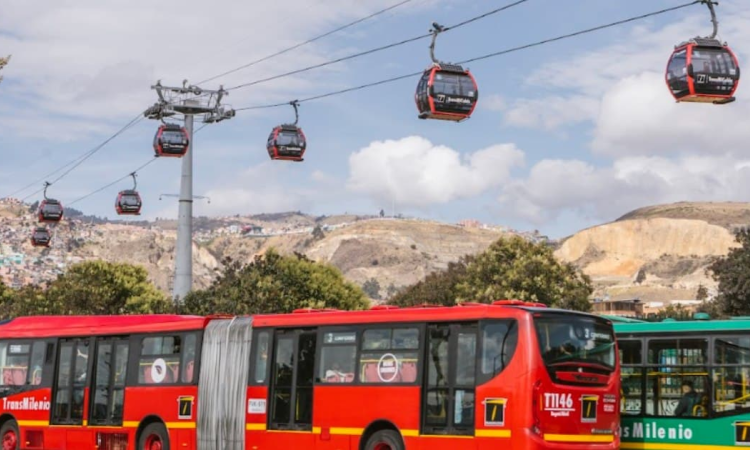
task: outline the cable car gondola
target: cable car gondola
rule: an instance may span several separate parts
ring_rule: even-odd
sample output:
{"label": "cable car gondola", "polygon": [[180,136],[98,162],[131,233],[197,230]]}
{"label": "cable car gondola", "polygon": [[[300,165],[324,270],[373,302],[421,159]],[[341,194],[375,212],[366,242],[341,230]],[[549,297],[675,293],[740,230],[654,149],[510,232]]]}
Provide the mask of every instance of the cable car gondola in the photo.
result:
{"label": "cable car gondola", "polygon": [[44,199],[40,204],[38,210],[38,221],[44,223],[56,223],[61,221],[64,214],[64,210],[63,206],[59,200],[48,198],[46,193],[48,188],[51,184],[46,181],[44,189]]}
{"label": "cable car gondola", "polygon": [[434,49],[437,35],[445,29],[437,23],[433,23],[432,36],[432,42],[430,46],[430,54],[433,64],[425,70],[418,84],[415,95],[415,99],[420,119],[434,119],[460,122],[470,117],[478,101],[478,87],[476,81],[470,71],[459,65],[440,62],[435,58]]}
{"label": "cable car gondola", "polygon": [[115,207],[118,215],[140,215],[142,204],[141,197],[136,189],[137,187],[136,174],[134,172],[130,174],[133,178],[134,185],[133,189],[120,191],[115,202]]}
{"label": "cable car gondola", "polygon": [[713,1],[706,1],[712,16],[713,32],[711,36],[702,38],[698,37],[691,39],[676,46],[667,66],[665,79],[668,87],[677,102],[695,102],[719,104],[725,104],[735,101],[734,94],[738,86],[740,77],[740,70],[737,58],[727,44],[715,39],[718,32],[718,22],[715,14]]}
{"label": "cable car gondola", "polygon": [[154,138],[154,144],[155,156],[160,157],[182,157],[187,153],[189,146],[189,140],[187,132],[184,127],[177,124],[168,124],[164,123],[159,127]]}
{"label": "cable car gondola", "polygon": [[49,247],[51,242],[51,234],[49,230],[45,227],[36,227],[32,233],[31,238],[31,242],[32,246],[37,247]]}
{"label": "cable car gondola", "polygon": [[273,128],[268,138],[267,145],[267,149],[269,156],[272,160],[284,160],[300,162],[303,161],[303,157],[306,149],[306,139],[302,129],[297,126],[298,120],[298,103],[296,100],[289,103],[294,107],[295,113],[295,122],[292,124],[283,124]]}

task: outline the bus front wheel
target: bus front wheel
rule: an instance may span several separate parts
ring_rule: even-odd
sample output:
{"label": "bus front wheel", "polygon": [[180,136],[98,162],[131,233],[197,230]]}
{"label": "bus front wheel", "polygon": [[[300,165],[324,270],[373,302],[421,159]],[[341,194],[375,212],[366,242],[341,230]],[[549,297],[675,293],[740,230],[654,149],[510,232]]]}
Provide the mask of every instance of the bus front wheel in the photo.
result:
{"label": "bus front wheel", "polygon": [[0,428],[0,439],[2,439],[2,450],[16,450],[20,448],[20,446],[18,442],[19,438],[18,426],[15,420],[7,420]]}
{"label": "bus front wheel", "polygon": [[168,450],[170,449],[168,433],[164,425],[160,423],[153,423],[146,426],[140,436],[138,450]]}
{"label": "bus front wheel", "polygon": [[399,433],[393,430],[382,430],[375,433],[369,438],[365,447],[365,450],[405,450]]}

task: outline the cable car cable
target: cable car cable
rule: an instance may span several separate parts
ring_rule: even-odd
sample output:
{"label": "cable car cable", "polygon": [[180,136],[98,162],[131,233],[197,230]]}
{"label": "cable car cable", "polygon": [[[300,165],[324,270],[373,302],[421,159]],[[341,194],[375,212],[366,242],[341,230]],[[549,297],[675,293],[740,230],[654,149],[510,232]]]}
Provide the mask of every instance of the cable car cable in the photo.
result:
{"label": "cable car cable", "polygon": [[155,157],[148,161],[126,175],[81,197],[74,200],[69,203],[68,202],[68,206],[75,204],[88,198],[107,189],[124,180],[133,176],[159,158]]}
{"label": "cable car cable", "polygon": [[[70,166],[75,164],[75,166],[71,168],[65,173],[57,178],[50,184],[53,184],[65,176],[87,159],[97,152],[112,140],[127,130],[131,128],[142,119],[142,115],[140,114],[135,117],[117,132],[102,143],[92,149],[85,152],[62,166],[21,188],[1,198],[4,199],[13,196],[28,189],[33,186],[37,185]],[[38,190],[33,193],[28,195],[22,199],[22,201],[41,192],[43,190]]]}
{"label": "cable car cable", "polygon": [[286,53],[341,31],[380,15],[413,1],[414,0],[404,0],[400,2],[349,23],[312,38],[289,47],[251,62],[196,83],[198,85],[211,81],[236,72],[255,65]]}
{"label": "cable car cable", "polygon": [[[225,89],[230,91],[252,86],[309,71],[337,63],[353,59],[396,47],[427,38],[432,37],[432,32],[424,34],[382,46],[349,55],[310,66],[246,83],[241,84]],[[449,31],[463,26],[519,5],[529,0],[518,0],[513,3],[503,6],[463,21],[451,26],[444,27],[443,31]]]}
{"label": "cable car cable", "polygon": [[[468,59],[457,63],[458,64],[465,64],[471,62],[478,61],[519,51],[566,39],[621,25],[632,22],[678,10],[701,3],[704,0],[696,0],[692,2],[664,9],[595,27],[524,45]],[[422,74],[423,70],[420,71],[402,75],[378,81],[327,93],[305,98],[298,100],[299,103],[307,102],[363,89],[393,82],[417,76]],[[235,111],[242,111],[280,107],[289,105],[288,101],[279,103],[263,105],[259,105],[235,108]]]}

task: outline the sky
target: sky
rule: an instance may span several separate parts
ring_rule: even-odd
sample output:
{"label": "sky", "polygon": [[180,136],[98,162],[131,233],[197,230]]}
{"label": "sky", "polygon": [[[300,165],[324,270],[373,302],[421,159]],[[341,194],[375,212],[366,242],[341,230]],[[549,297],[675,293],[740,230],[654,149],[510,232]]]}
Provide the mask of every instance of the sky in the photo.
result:
{"label": "sky", "polygon": [[[460,123],[418,119],[413,97],[418,77],[301,104],[299,124],[309,140],[304,163],[270,161],[264,145],[272,127],[295,118],[291,106],[239,112],[233,119],[204,127],[194,138],[194,194],[211,198],[195,202],[194,215],[254,214],[298,210],[315,215],[396,213],[449,222],[470,219],[561,237],[616,218],[638,207],[680,201],[747,201],[750,195],[750,90],[740,83],[735,104],[676,104],[665,85],[663,72],[675,43],[712,31],[706,6],[696,5],[657,17],[469,64],[479,86],[479,104],[470,119]],[[196,83],[330,30],[401,1],[323,0],[278,0],[273,2],[100,0],[3,0],[0,4],[0,55],[13,54],[0,85],[0,197],[10,194],[97,146],[157,100],[151,84],[181,85],[184,79]],[[531,0],[439,36],[435,53],[441,61],[459,61],[685,3],[671,0]],[[466,0],[413,0],[380,16],[281,56],[201,85],[207,89],[238,85],[426,33],[434,21],[449,26],[512,1]],[[231,92],[223,102],[236,108],[285,102],[422,70],[429,65],[429,38],[360,58]],[[50,188],[48,194],[67,205],[131,172],[153,157],[152,140],[160,122],[143,119]],[[181,160],[162,157],[138,172],[138,188],[144,200],[143,218],[177,217],[176,199],[159,195],[179,193]],[[742,64],[750,54],[750,1],[724,0],[718,8],[720,39],[728,41]],[[116,192],[133,187],[127,179],[72,205],[86,213],[113,218]],[[24,197],[42,187],[40,183],[15,196]]]}

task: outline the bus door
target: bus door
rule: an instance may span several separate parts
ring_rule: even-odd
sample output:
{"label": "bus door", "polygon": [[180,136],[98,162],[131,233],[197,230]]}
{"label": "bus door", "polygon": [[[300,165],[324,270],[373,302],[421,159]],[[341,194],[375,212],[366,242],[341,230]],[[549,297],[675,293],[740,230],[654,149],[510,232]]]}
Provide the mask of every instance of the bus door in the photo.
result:
{"label": "bus door", "polygon": [[65,432],[64,441],[67,449],[77,449],[92,448],[93,442],[89,433],[83,428],[88,418],[85,406],[88,400],[88,383],[91,366],[89,357],[91,342],[91,338],[65,339],[59,342],[56,370],[56,377],[53,389],[52,409],[50,424],[60,426]]}
{"label": "bus door", "polygon": [[423,400],[422,415],[422,435],[449,435],[474,436],[475,394],[475,376],[478,327],[476,323],[468,324],[430,324],[427,329],[426,366],[422,395]]}
{"label": "bus door", "polygon": [[[89,404],[89,418],[88,423],[90,427],[119,427],[123,426],[124,393],[128,362],[129,342],[126,338],[102,338],[97,340],[96,347],[96,358],[94,362],[93,383]],[[96,430],[95,439],[97,448],[126,448],[128,441],[127,433],[121,430],[109,430],[105,429]]]}
{"label": "bus door", "polygon": [[282,329],[275,332],[269,395],[270,411],[268,419],[268,429],[274,431],[274,445],[278,448],[312,448],[314,444],[314,436],[312,432],[313,404],[313,384],[317,329]]}

